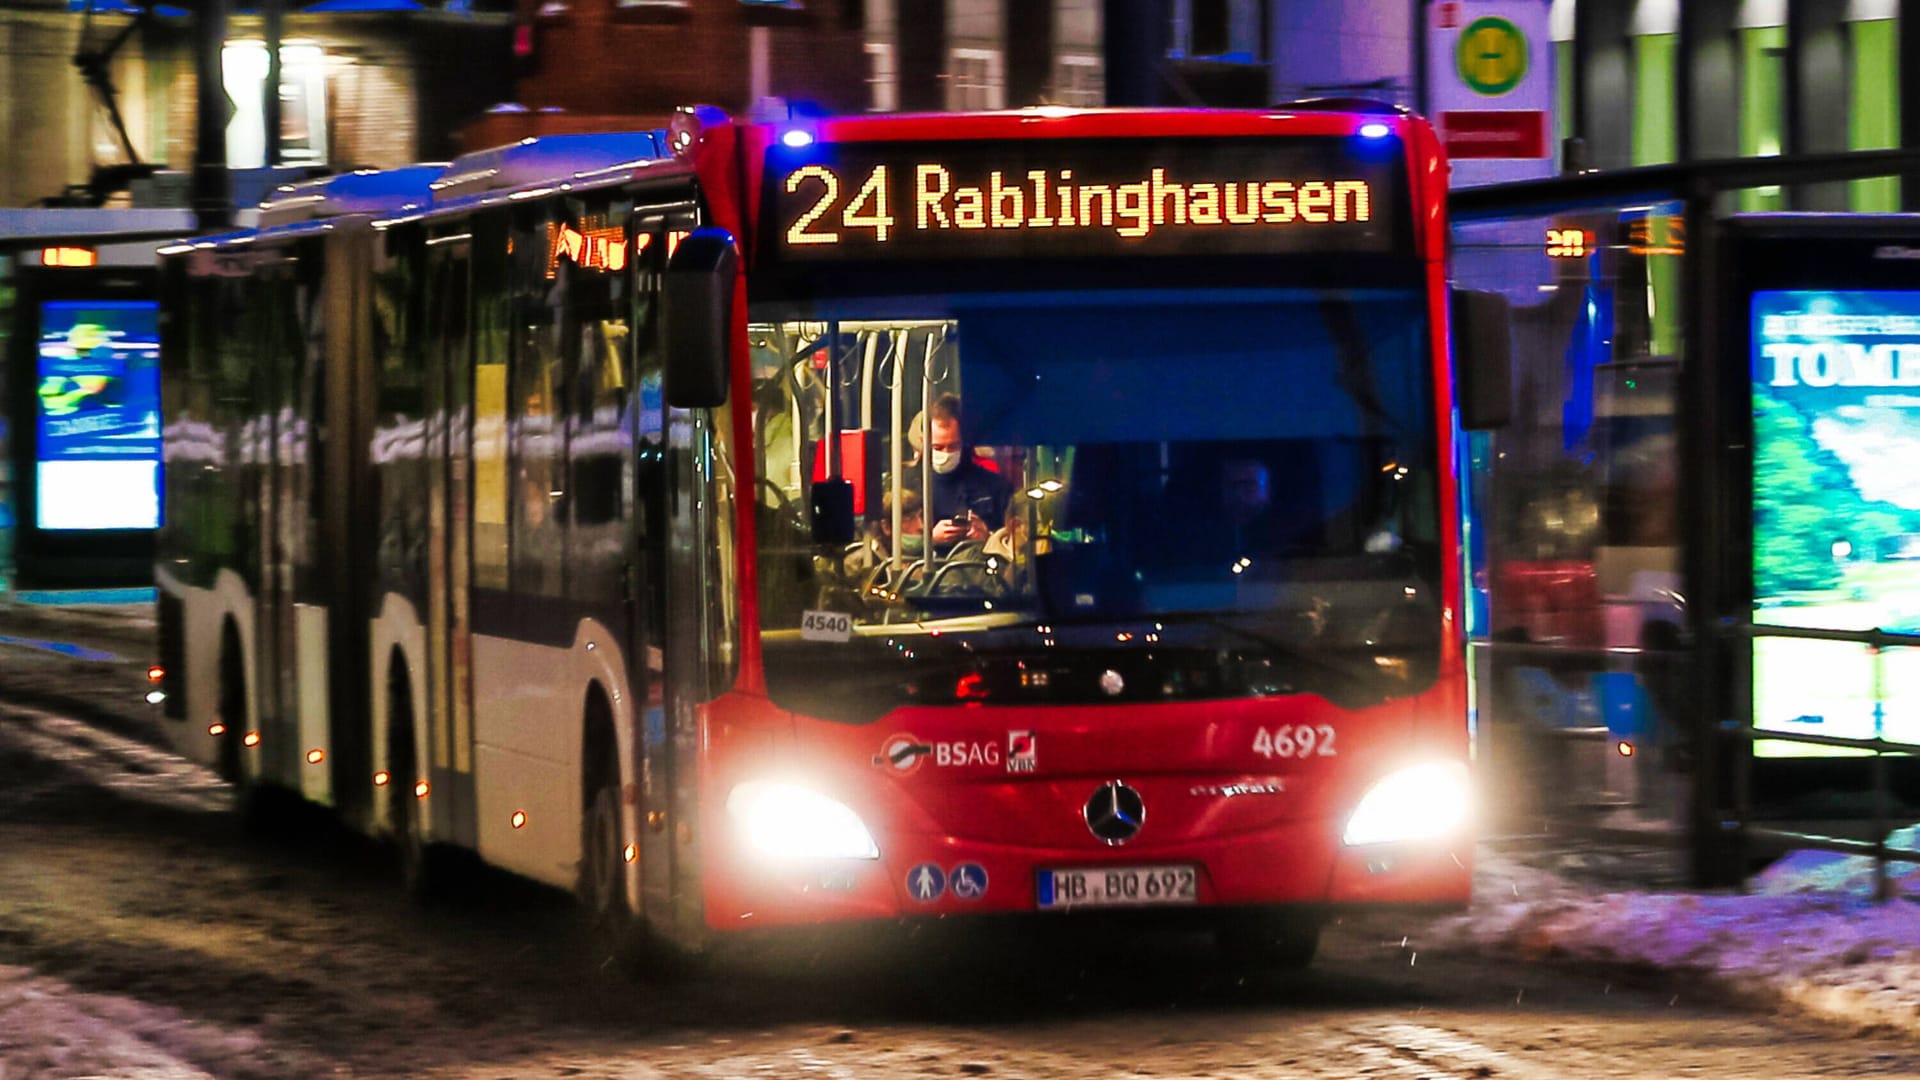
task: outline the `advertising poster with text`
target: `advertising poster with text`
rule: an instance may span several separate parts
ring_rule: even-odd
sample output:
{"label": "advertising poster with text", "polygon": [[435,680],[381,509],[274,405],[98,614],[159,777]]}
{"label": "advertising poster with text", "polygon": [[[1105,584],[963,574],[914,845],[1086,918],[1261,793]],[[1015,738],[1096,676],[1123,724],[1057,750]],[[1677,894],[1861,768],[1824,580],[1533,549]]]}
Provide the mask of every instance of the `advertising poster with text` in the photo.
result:
{"label": "advertising poster with text", "polygon": [[[1920,291],[1762,291],[1752,297],[1753,492],[1755,624],[1920,633]],[[1920,742],[1920,649],[1887,649],[1878,665],[1864,644],[1761,637],[1754,644],[1754,723],[1763,729]],[[1755,751],[1764,756],[1847,754],[1852,751],[1761,741]]]}
{"label": "advertising poster with text", "polygon": [[160,400],[157,304],[144,301],[58,301],[42,304],[38,361],[36,525],[45,530],[149,529],[159,525]]}

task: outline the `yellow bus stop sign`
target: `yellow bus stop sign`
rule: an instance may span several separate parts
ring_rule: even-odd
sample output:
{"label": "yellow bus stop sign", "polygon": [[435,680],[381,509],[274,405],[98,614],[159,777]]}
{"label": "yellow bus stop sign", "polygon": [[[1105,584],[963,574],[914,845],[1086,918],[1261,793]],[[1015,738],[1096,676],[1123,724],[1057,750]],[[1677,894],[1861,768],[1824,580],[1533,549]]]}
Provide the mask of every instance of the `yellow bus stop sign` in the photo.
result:
{"label": "yellow bus stop sign", "polygon": [[1457,70],[1463,82],[1476,93],[1487,96],[1498,96],[1512,91],[1526,74],[1528,55],[1526,39],[1520,29],[1508,19],[1492,16],[1475,19],[1461,34],[1456,52]]}

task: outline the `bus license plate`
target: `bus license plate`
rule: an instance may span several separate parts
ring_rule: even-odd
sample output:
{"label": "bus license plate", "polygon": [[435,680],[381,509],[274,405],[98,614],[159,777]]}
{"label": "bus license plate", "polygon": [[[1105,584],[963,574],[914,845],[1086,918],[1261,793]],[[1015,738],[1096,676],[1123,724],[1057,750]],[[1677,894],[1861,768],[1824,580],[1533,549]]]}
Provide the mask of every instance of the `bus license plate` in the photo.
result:
{"label": "bus license plate", "polygon": [[1102,906],[1176,905],[1197,903],[1196,872],[1193,866],[1137,866],[1078,869],[1042,870],[1038,876],[1038,908],[1045,909]]}

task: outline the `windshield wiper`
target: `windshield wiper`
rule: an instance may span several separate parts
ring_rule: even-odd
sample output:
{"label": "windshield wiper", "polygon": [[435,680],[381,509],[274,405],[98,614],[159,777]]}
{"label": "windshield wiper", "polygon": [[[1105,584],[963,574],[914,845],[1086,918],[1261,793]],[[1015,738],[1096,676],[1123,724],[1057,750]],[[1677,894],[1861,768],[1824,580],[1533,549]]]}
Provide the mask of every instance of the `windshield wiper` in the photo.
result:
{"label": "windshield wiper", "polygon": [[1271,635],[1242,626],[1216,614],[1205,612],[1177,612],[1158,616],[1162,622],[1195,622],[1236,635],[1286,659],[1298,661],[1327,673],[1349,679],[1359,678],[1364,669],[1356,665],[1341,663],[1314,649],[1283,641]]}

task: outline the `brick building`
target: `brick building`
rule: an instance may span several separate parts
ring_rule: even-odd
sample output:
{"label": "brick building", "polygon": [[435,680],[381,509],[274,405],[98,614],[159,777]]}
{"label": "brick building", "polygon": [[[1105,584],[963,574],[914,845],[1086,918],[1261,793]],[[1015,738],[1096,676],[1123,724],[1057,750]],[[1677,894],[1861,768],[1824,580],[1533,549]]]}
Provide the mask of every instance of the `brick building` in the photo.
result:
{"label": "brick building", "polygon": [[474,149],[530,134],[660,125],[675,107],[694,102],[714,104],[744,116],[766,97],[810,102],[832,112],[860,111],[868,105],[867,62],[863,48],[863,4],[858,0],[811,0],[771,3],[754,0],[515,0],[519,62],[516,102],[525,111],[497,111],[462,133],[463,142]]}
{"label": "brick building", "polygon": [[[488,107],[511,96],[510,29],[506,16],[421,8],[410,0],[385,0],[381,10],[338,10],[339,0],[326,0],[285,15],[282,43],[282,162],[327,170],[393,166],[457,153],[454,132]],[[89,21],[80,11],[49,5],[0,7],[0,206],[33,206],[87,182],[96,167],[128,161],[128,155],[98,96],[87,86],[72,61],[81,49],[99,49],[134,21],[133,9],[115,0],[94,0],[97,11]],[[183,16],[161,14],[148,17],[113,54],[108,71],[134,154],[171,171],[190,168],[194,147],[197,85],[192,57],[192,28]],[[237,169],[264,165],[263,99],[267,58],[260,16],[250,8],[229,18],[223,66],[227,93],[236,105],[227,138],[228,162]],[[184,184],[161,185],[161,191],[184,190]]]}

